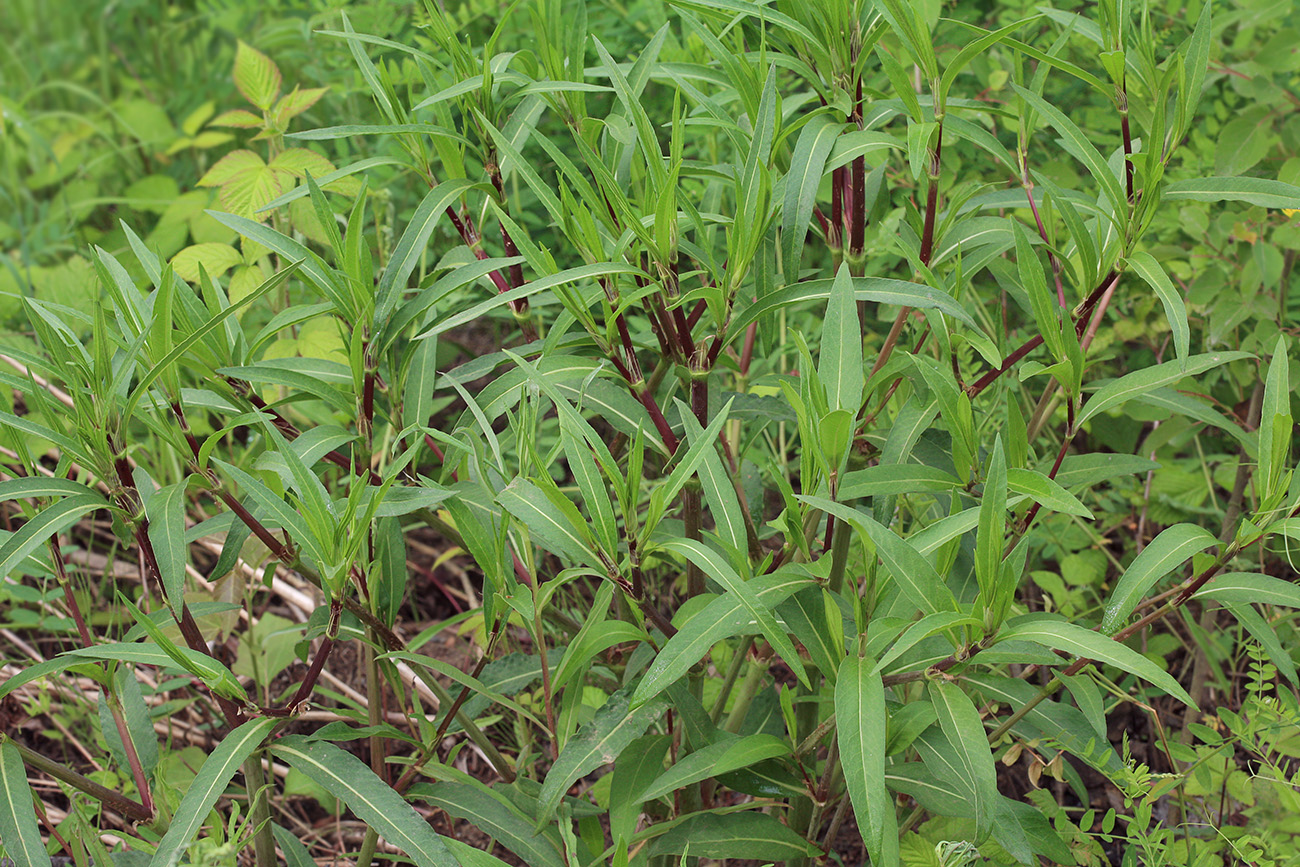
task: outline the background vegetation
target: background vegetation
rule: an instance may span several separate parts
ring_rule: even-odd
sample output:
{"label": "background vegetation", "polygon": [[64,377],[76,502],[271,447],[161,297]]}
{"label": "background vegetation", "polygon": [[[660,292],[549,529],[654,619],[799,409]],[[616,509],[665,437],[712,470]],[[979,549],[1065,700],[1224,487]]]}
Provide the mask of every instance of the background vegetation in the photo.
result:
{"label": "background vegetation", "polygon": [[1094,4],[547,0],[466,3],[8,0],[0,98],[0,519],[0,846],[16,863],[363,864],[1283,864],[1300,863],[1295,542],[1300,488],[1292,473],[1295,271],[1300,232],[1300,18],[1290,0]]}

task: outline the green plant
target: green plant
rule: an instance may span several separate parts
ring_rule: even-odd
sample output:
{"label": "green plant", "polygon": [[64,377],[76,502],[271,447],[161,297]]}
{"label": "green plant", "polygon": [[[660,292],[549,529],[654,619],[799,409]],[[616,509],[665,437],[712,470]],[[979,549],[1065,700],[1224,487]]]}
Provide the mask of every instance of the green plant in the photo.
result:
{"label": "green plant", "polygon": [[[588,4],[539,0],[506,11],[480,43],[463,38],[454,15],[428,2],[420,47],[340,28],[382,122],[291,134],[340,145],[384,135],[424,194],[397,232],[364,185],[344,214],[321,188],[334,165],[315,152],[290,171],[278,68],[241,45],[234,72],[257,115],[268,156],[237,150],[206,173],[230,211],[211,216],[242,240],[229,286],[203,252],[163,257],[125,228],[132,264],[100,248],[92,261],[109,302],[86,312],[25,298],[40,350],[14,354],[25,375],[1,377],[24,398],[1,417],[12,476],[0,492],[27,520],[0,541],[0,572],[56,584],[82,646],[13,674],[0,696],[69,672],[93,680],[105,696],[98,723],[122,790],[106,786],[10,737],[1,746],[10,838],[41,863],[39,830],[22,779],[24,762],[135,823],[126,845],[160,863],[216,858],[248,846],[259,866],[308,857],[284,825],[289,770],[327,807],[336,799],[367,827],[356,860],[371,864],[382,838],[418,864],[494,864],[498,858],[433,830],[413,803],[470,823],[528,864],[663,864],[746,858],[797,865],[835,857],[838,831],[855,822],[871,864],[1097,863],[1099,843],[1122,836],[1131,862],[1265,852],[1270,840],[1186,834],[1192,788],[1221,747],[1191,721],[1221,658],[1208,637],[1222,603],[1258,644],[1247,714],[1223,722],[1286,780],[1280,745],[1295,737],[1294,703],[1264,684],[1296,671],[1281,634],[1253,605],[1300,607],[1267,540],[1298,537],[1287,339],[1261,321],[1233,350],[1194,323],[1156,243],[1176,202],[1300,209],[1300,187],[1267,178],[1208,176],[1177,156],[1194,129],[1218,25],[1209,3],[1166,25],[1150,6],[1104,1],[1095,19],[1047,8],[1013,19],[895,3],[680,1],[633,59],[620,62],[588,27]],[[409,540],[431,529],[474,562],[481,598],[455,618],[483,652],[470,673],[421,652],[435,631],[405,637]],[[200,710],[217,744],[178,798],[158,806],[158,745],[142,690],[123,662],[182,675],[153,689]],[[137,555],[143,593],[101,594],[120,619],[92,633],[61,541],[89,515],[109,516],[116,545]],[[1107,715],[1148,711],[1161,750],[1186,767],[1165,773],[1111,744]],[[307,719],[308,705],[340,695],[321,680],[344,642],[357,646],[366,692],[338,697],[334,721]],[[1133,643],[1165,620],[1185,619],[1200,651],[1183,681],[1167,666],[1177,642]],[[221,602],[193,595],[196,544],[218,538],[204,581],[265,569]],[[279,573],[304,579],[318,604],[302,625],[267,619],[265,594],[296,592]],[[1084,772],[1114,780],[1132,815],[1090,811]],[[1205,497],[1152,512],[1172,468],[1205,485]],[[449,368],[439,345],[471,328],[496,342]],[[1199,436],[1226,430],[1232,469],[1216,484]],[[301,652],[301,672],[278,680],[270,636],[287,632]],[[1004,795],[1022,757],[1030,785],[1054,778],[1057,797]],[[1181,716],[1202,745],[1173,749],[1160,717]],[[1181,786],[1185,826],[1157,821],[1159,798]],[[242,634],[234,668],[212,653],[211,638],[230,629]],[[210,815],[242,770],[244,806]],[[1132,519],[1139,541],[1111,552],[1104,542]],[[1131,416],[1159,422],[1139,446]],[[328,322],[328,341],[303,338],[314,322]],[[85,843],[51,833],[76,858]],[[1060,108],[1088,100],[1082,123]],[[1212,406],[1244,403],[1238,422]]]}

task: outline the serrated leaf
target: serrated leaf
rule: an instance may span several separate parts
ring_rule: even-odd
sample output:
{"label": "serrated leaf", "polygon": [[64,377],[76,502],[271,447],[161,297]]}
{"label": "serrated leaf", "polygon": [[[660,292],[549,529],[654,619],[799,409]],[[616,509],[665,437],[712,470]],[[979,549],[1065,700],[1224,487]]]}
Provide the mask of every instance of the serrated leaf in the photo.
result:
{"label": "serrated leaf", "polygon": [[279,69],[269,57],[240,40],[237,45],[234,67],[234,79],[236,86],[245,99],[264,111],[270,109],[278,96],[282,81]]}

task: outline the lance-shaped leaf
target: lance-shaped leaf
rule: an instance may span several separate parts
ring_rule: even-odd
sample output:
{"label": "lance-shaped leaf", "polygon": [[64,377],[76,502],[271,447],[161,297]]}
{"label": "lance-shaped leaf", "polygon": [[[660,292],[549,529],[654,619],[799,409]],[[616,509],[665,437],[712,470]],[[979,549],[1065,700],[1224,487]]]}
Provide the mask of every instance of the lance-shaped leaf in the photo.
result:
{"label": "lance-shaped leaf", "polygon": [[1140,552],[1117,583],[1107,604],[1101,627],[1102,632],[1109,635],[1116,632],[1155,583],[1180,565],[1195,553],[1217,545],[1217,539],[1202,527],[1183,522],[1165,529]]}
{"label": "lance-shaped leaf", "polygon": [[504,508],[527,526],[544,548],[578,563],[591,565],[597,561],[588,525],[574,505],[561,495],[558,499],[551,497],[533,482],[523,478],[517,478],[498,494],[497,500]]}
{"label": "lance-shaped leaf", "polygon": [[1250,357],[1249,353],[1231,351],[1199,354],[1186,359],[1167,362],[1132,372],[1110,382],[1103,386],[1089,398],[1076,424],[1079,425],[1101,412],[1119,405],[1142,394],[1235,360]]}
{"label": "lance-shaped leaf", "polygon": [[[923,309],[935,309],[973,327],[977,327],[968,313],[950,296],[945,293],[922,284],[882,277],[853,277],[854,298],[858,300]],[[726,332],[731,335],[741,335],[747,326],[769,312],[798,303],[826,300],[830,295],[833,279],[805,281],[773,292],[740,311]]]}
{"label": "lance-shaped leaf", "polygon": [[818,375],[826,390],[829,407],[832,411],[844,409],[856,412],[861,402],[865,378],[863,368],[862,335],[852,281],[847,264],[842,264],[832,284],[823,325]]}
{"label": "lance-shaped leaf", "polygon": [[185,571],[188,555],[188,547],[185,542],[185,497],[187,486],[185,481],[167,486],[154,493],[146,504],[146,512],[149,518],[148,535],[155,554],[166,599],[175,616],[179,619],[183,602]]}
{"label": "lance-shaped leaf", "polygon": [[1192,598],[1203,598],[1226,602],[1276,605],[1293,608],[1300,608],[1300,586],[1290,581],[1258,573],[1235,572],[1218,575]]}
{"label": "lance-shaped leaf", "polygon": [[549,821],[561,799],[576,780],[601,766],[615,761],[629,744],[641,735],[650,724],[660,716],[666,704],[660,700],[651,701],[633,710],[630,705],[631,688],[627,687],[613,694],[596,713],[593,719],[568,740],[548,772],[539,795],[537,820],[539,825]]}
{"label": "lance-shaped leaf", "polygon": [[971,798],[977,830],[977,843],[983,841],[991,831],[998,798],[996,771],[986,732],[978,711],[967,694],[954,684],[941,681],[932,681],[928,687],[940,726],[956,753],[956,764]]}
{"label": "lance-shaped leaf", "polygon": [[941,610],[956,611],[958,607],[952,593],[932,565],[905,540],[861,511],[820,497],[798,495],[800,500],[841,520],[847,522],[868,537],[874,545],[877,553],[906,598],[925,614],[934,614]]}
{"label": "lance-shaped leaf", "polygon": [[1138,252],[1128,257],[1127,261],[1130,268],[1142,278],[1162,301],[1171,329],[1177,359],[1186,359],[1189,351],[1190,332],[1186,307],[1181,294],[1171,281],[1163,269],[1153,256],[1145,252]]}
{"label": "lance-shaped leaf", "polygon": [[468,191],[476,188],[487,189],[487,185],[463,179],[447,179],[433,187],[420,203],[393,251],[376,288],[375,322],[380,328],[396,306],[412,272],[424,255],[428,240],[438,221],[455,202]]}
{"label": "lance-shaped leaf", "polygon": [[1267,501],[1279,495],[1287,485],[1290,459],[1293,423],[1290,407],[1291,398],[1285,337],[1279,336],[1267,373],[1260,417],[1258,452],[1259,467],[1255,482],[1258,495]]}
{"label": "lance-shaped leaf", "polygon": [[186,852],[218,799],[223,793],[237,770],[263,742],[277,723],[275,719],[263,717],[246,722],[228,734],[204,762],[198,773],[188,787],[173,817],[167,832],[160,842],[149,867],[174,867]]}
{"label": "lance-shaped leaf", "polygon": [[870,661],[852,655],[841,665],[835,689],[836,728],[839,740],[842,766],[853,809],[872,864],[893,865],[898,863],[898,827],[892,799],[885,785],[886,736],[888,721],[882,680],[879,673],[871,670]]}
{"label": "lance-shaped leaf", "polygon": [[1005,534],[1007,495],[1007,471],[1005,454],[1000,435],[996,439],[991,454],[982,494],[977,535],[975,562],[977,578],[984,604],[997,609],[998,583],[1001,571]]}
{"label": "lance-shaped leaf", "polygon": [[[698,468],[698,476],[718,534],[723,541],[734,549],[744,551],[747,545],[747,533],[744,514],[732,479],[716,449],[717,436],[706,441]],[[678,400],[678,405],[687,437],[692,446],[705,438],[706,434],[692,412]]]}
{"label": "lance-shaped leaf", "polygon": [[44,509],[24,524],[0,545],[0,577],[8,576],[37,548],[42,545],[50,538],[68,528],[90,512],[109,506],[108,502],[97,493],[88,492],[67,497]]}
{"label": "lance-shaped leaf", "polygon": [[785,179],[785,194],[781,224],[782,264],[786,284],[797,283],[805,240],[814,209],[819,185],[825,170],[826,161],[843,126],[826,114],[818,114],[808,121],[800,132]]}
{"label": "lance-shaped leaf", "polygon": [[1191,707],[1197,707],[1191,697],[1175,679],[1141,654],[1118,642],[1082,626],[1051,618],[1051,615],[1031,614],[1014,619],[998,633],[998,642],[1016,639],[1032,641],[1047,647],[1074,655],[1080,658],[1105,662],[1147,681]]}
{"label": "lance-shaped leaf", "polygon": [[[733,593],[727,593],[710,601],[700,609],[664,645],[638,683],[631,703],[635,707],[653,698],[678,680],[719,641],[747,631],[757,631],[758,623],[739,596]],[[760,606],[772,609],[797,591],[812,584],[811,578],[788,571],[779,571],[771,575],[756,577],[748,584]]]}
{"label": "lance-shaped leaf", "polygon": [[1161,195],[1163,200],[1185,200],[1207,202],[1238,201],[1271,209],[1300,209],[1300,187],[1276,180],[1248,177],[1208,177],[1173,182],[1164,187]]}
{"label": "lance-shaped leaf", "polygon": [[309,740],[301,736],[287,736],[274,742],[272,752],[292,767],[306,775],[342,801],[385,840],[401,849],[421,867],[457,867],[458,861],[442,838],[434,832],[426,820],[391,787],[378,778],[370,768],[353,755],[328,742]]}
{"label": "lance-shaped leaf", "polygon": [[705,859],[749,859],[767,863],[777,860],[787,862],[800,860],[818,850],[774,816],[751,810],[737,813],[696,813],[688,816],[654,840],[649,849],[653,856],[672,854],[690,855]]}
{"label": "lance-shaped leaf", "polygon": [[562,847],[553,828],[548,828],[540,833],[534,832],[531,821],[506,798],[476,781],[447,780],[429,784],[417,784],[411,788],[411,796],[442,809],[455,818],[469,821],[474,827],[499,842],[526,863],[538,867],[565,867],[566,862],[561,853]]}
{"label": "lance-shaped leaf", "polygon": [[1012,467],[1007,470],[1007,487],[1013,493],[1026,495],[1035,502],[1051,510],[1092,520],[1093,514],[1079,500],[1056,481],[1043,474],[1032,470]]}
{"label": "lance-shaped leaf", "polygon": [[43,845],[33,803],[33,796],[28,784],[23,762],[18,750],[6,736],[0,735],[0,840],[14,863],[32,867],[50,867],[51,860]]}
{"label": "lance-shaped leaf", "polygon": [[741,578],[729,564],[718,554],[698,541],[687,539],[676,539],[664,543],[662,547],[687,558],[703,571],[705,575],[736,596],[750,615],[756,620],[763,635],[800,681],[805,684],[809,683],[806,671],[786,632],[779,626],[768,607],[764,605],[755,592],[755,588]]}

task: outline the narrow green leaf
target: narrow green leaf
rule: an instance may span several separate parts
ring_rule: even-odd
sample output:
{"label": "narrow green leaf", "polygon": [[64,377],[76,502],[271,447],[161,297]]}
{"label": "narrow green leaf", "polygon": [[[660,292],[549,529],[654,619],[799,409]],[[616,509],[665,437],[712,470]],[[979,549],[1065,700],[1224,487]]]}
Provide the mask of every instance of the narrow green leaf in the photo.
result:
{"label": "narrow green leaf", "polygon": [[[665,502],[670,502],[674,499],[705,460],[709,453],[714,453],[715,444],[722,427],[729,415],[734,399],[728,401],[710,422],[708,426],[698,438],[693,437],[688,449],[674,468],[663,486]],[[683,415],[689,414],[689,409]]]}
{"label": "narrow green leaf", "polygon": [[1195,553],[1217,545],[1217,539],[1205,529],[1193,524],[1181,523],[1165,529],[1142,550],[1126,570],[1115,586],[1107,605],[1100,630],[1107,635],[1115,633],[1156,582],[1179,566]]}
{"label": "narrow green leaf", "polygon": [[894,865],[899,863],[897,819],[891,797],[885,786],[886,738],[888,719],[881,676],[870,669],[870,662],[851,654],[841,666],[835,689],[836,728],[839,739],[842,766],[853,809],[872,865]]}
{"label": "narrow green leaf", "polygon": [[538,824],[548,823],[561,799],[576,780],[601,766],[615,761],[627,746],[642,734],[649,725],[659,717],[666,703],[656,699],[633,710],[630,705],[631,688],[627,687],[613,694],[596,713],[592,721],[578,731],[564,746],[545,778],[538,800]]}
{"label": "narrow green leaf", "polygon": [[1028,496],[1035,502],[1054,511],[1081,517],[1091,520],[1094,515],[1079,500],[1054,480],[1037,471],[1012,467],[1007,470],[1007,484],[1011,492]]}
{"label": "narrow green leaf", "polygon": [[556,841],[550,839],[547,832],[554,833],[551,827],[540,833],[535,832],[529,819],[516,809],[507,799],[484,786],[457,781],[440,781],[432,784],[418,784],[411,789],[411,796],[444,810],[454,818],[469,821],[472,826],[494,839],[529,865],[537,867],[565,867],[566,862]]}
{"label": "narrow green leaf", "polygon": [[426,253],[427,242],[438,222],[455,201],[474,188],[488,189],[487,185],[463,179],[448,179],[433,187],[420,203],[397,244],[394,248],[377,286],[374,317],[377,331],[381,328],[397,305],[413,270]]}
{"label": "narrow green leaf", "polygon": [[0,577],[10,576],[29,555],[53,536],[67,529],[87,514],[98,509],[108,508],[108,502],[99,494],[90,492],[67,497],[47,507],[25,523],[0,545]]}
{"label": "narrow green leaf", "polygon": [[[727,593],[710,601],[679,628],[677,633],[665,643],[637,685],[632,701],[634,708],[653,698],[678,680],[719,641],[747,631],[758,631],[758,622],[737,594]],[[766,608],[773,608],[797,591],[812,584],[812,579],[787,571],[780,571],[767,576],[759,576],[748,582],[759,603]]]}
{"label": "narrow green leaf", "polygon": [[787,634],[777,623],[769,610],[758,597],[751,585],[740,577],[730,565],[714,551],[701,543],[690,539],[675,539],[663,543],[661,547],[685,557],[696,565],[710,578],[738,598],[752,617],[757,621],[764,636],[779,656],[790,668],[801,683],[809,684],[806,671]]}
{"label": "narrow green leaf", "polygon": [[[744,552],[747,548],[747,533],[743,511],[731,476],[713,444],[718,440],[716,436],[707,441],[698,470],[698,475],[719,537],[733,549]],[[704,431],[689,408],[678,401],[688,441],[693,445],[706,436]]]}
{"label": "narrow green leaf", "polygon": [[1275,180],[1249,177],[1207,177],[1174,182],[1164,186],[1162,193],[1162,200],[1212,202],[1237,201],[1272,209],[1300,209],[1300,187]]}
{"label": "narrow green leaf", "polygon": [[1167,362],[1132,372],[1109,382],[1092,395],[1084,406],[1076,424],[1081,425],[1089,419],[1103,411],[1119,405],[1144,393],[1179,381],[1184,378],[1242,358],[1250,357],[1249,353],[1231,351],[1201,354],[1184,359]]}
{"label": "narrow green leaf", "polygon": [[1155,292],[1163,304],[1171,329],[1177,359],[1186,360],[1189,351],[1190,331],[1187,316],[1187,311],[1180,291],[1175,287],[1154,257],[1145,252],[1138,252],[1128,257],[1127,262],[1131,269],[1141,277]]}
{"label": "narrow green leaf", "polygon": [[999,434],[992,449],[981,498],[975,557],[976,573],[981,592],[981,598],[986,606],[994,607],[998,596],[1005,537],[1007,496],[1007,471],[1005,454]]}
{"label": "narrow green leaf", "polygon": [[1288,484],[1293,424],[1290,408],[1291,398],[1285,337],[1279,335],[1267,373],[1260,418],[1258,449],[1258,469],[1255,481],[1256,494],[1269,503],[1284,492]]}
{"label": "narrow green leaf", "polygon": [[53,478],[42,476],[30,476],[8,479],[0,482],[0,501],[6,501],[29,498],[95,495],[95,491],[87,486],[69,479]]}
{"label": "narrow green leaf", "polygon": [[597,561],[587,523],[573,505],[566,499],[567,508],[548,497],[542,489],[527,479],[517,478],[497,495],[498,503],[527,526],[543,547],[576,563],[594,565]]}
{"label": "narrow green leaf", "polygon": [[1290,581],[1258,573],[1241,572],[1219,574],[1192,597],[1226,602],[1274,605],[1300,609],[1300,586]]}
{"label": "narrow green leaf", "polygon": [[0,735],[0,836],[5,850],[14,861],[27,867],[50,867],[51,860],[43,844],[24,765],[18,750],[6,736]]}
{"label": "narrow green leaf", "polygon": [[986,732],[978,710],[965,692],[953,683],[936,680],[929,684],[930,696],[943,732],[956,751],[956,758],[967,788],[970,792],[977,832],[976,844],[981,843],[991,833],[998,800],[996,771]]}
{"label": "narrow green leaf", "polygon": [[666,735],[649,735],[632,742],[616,761],[610,788],[610,835],[616,846],[621,841],[631,841],[645,798],[637,793],[644,792],[663,771],[665,758],[672,740]]}
{"label": "narrow green leaf", "polygon": [[808,229],[814,210],[818,188],[825,170],[826,161],[843,126],[826,114],[818,114],[808,121],[800,132],[785,179],[785,195],[781,222],[782,264],[786,284],[797,283]]}
{"label": "narrow green leaf", "polygon": [[905,540],[861,511],[820,497],[798,495],[800,500],[852,525],[872,541],[881,560],[908,600],[925,614],[934,614],[941,610],[956,611],[958,607],[953,595],[933,566]]}
{"label": "narrow green leaf", "polygon": [[1030,641],[1083,658],[1107,663],[1145,680],[1191,707],[1196,708],[1195,702],[1176,680],[1144,656],[1122,644],[1082,626],[1052,619],[1051,615],[1031,614],[1014,619],[998,633],[998,642],[1017,639]]}
{"label": "narrow green leaf", "polygon": [[826,390],[829,407],[832,411],[844,409],[855,413],[860,404],[865,381],[863,366],[862,335],[852,281],[847,264],[842,264],[832,284],[823,325],[818,375]]}
{"label": "narrow green leaf", "polygon": [[301,736],[290,735],[273,742],[272,752],[343,801],[357,816],[376,830],[383,839],[401,849],[421,867],[458,867],[458,861],[442,838],[434,832],[425,819],[393,789],[382,781],[359,759],[331,743],[309,740]]}
{"label": "narrow green leaf", "polygon": [[1042,114],[1063,137],[1062,142],[1069,153],[1082,163],[1101,187],[1103,193],[1110,203],[1115,214],[1122,213],[1127,207],[1126,195],[1119,180],[1087,135],[1064,113],[1041,96],[1026,88],[1013,84],[1017,93],[1038,112]]}
{"label": "narrow green leaf", "polygon": [[522,299],[554,287],[598,276],[621,274],[633,274],[645,276],[641,270],[630,265],[617,263],[596,263],[569,269],[532,281],[457,312],[418,335],[415,339],[421,339],[440,334],[480,318],[486,313],[508,303]]}
{"label": "narrow green leaf", "polygon": [[187,482],[182,482],[167,486],[155,492],[146,505],[146,513],[149,520],[148,535],[155,552],[165,597],[175,616],[179,619],[184,601],[184,585],[188,555],[188,547],[185,542],[185,513]]}
{"label": "narrow green leaf", "polygon": [[736,813],[697,813],[690,815],[654,840],[649,849],[651,855],[690,855],[705,859],[750,859],[766,863],[804,859],[817,850],[774,816],[751,810]]}
{"label": "narrow green leaf", "polygon": [[240,766],[260,747],[277,723],[275,719],[263,717],[246,722],[228,734],[208,757],[186,790],[167,831],[150,861],[150,867],[174,867],[186,853],[208,815]]}
{"label": "narrow green leaf", "polygon": [[879,464],[874,466],[848,472],[842,476],[837,497],[842,501],[884,495],[895,495],[952,491],[961,486],[960,481],[950,474],[937,468],[919,464]]}
{"label": "narrow green leaf", "polygon": [[[925,285],[895,279],[878,277],[853,277],[854,294],[855,300],[925,309],[936,309],[972,327],[977,327],[968,313],[949,295]],[[774,291],[740,311],[727,330],[730,335],[741,335],[747,326],[769,312],[803,302],[824,301],[830,297],[833,280],[824,279],[806,281]]]}

